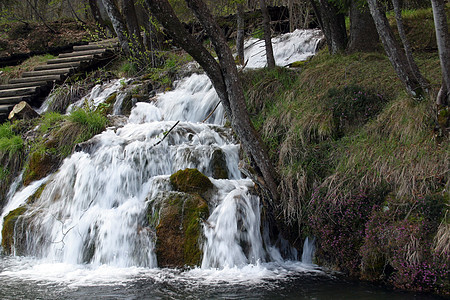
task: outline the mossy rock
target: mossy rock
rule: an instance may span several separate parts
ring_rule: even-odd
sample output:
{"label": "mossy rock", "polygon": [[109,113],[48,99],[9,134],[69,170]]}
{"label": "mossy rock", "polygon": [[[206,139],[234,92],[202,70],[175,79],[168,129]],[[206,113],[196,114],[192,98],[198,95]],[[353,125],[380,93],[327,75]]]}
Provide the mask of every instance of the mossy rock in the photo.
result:
{"label": "mossy rock", "polygon": [[36,180],[42,179],[53,171],[60,161],[55,157],[49,153],[37,151],[31,154],[28,166],[26,169],[23,182],[25,186]]}
{"label": "mossy rock", "polygon": [[149,223],[153,225],[158,218],[160,223],[156,226],[157,243],[156,241],[156,253],[159,267],[174,267],[197,266],[201,263],[202,255],[201,245],[202,231],[201,220],[207,218],[209,214],[208,206],[205,200],[198,195],[175,192],[169,192],[163,198],[160,209],[149,215]]}
{"label": "mossy rock", "polygon": [[180,170],[170,176],[170,181],[175,190],[182,192],[189,193],[197,193],[201,194],[213,187],[213,186],[209,178],[196,169],[186,168],[188,169]]}
{"label": "mossy rock", "polygon": [[9,214],[4,217],[4,221],[2,231],[2,246],[4,253],[8,255],[12,254],[14,246],[14,233],[15,225],[19,217],[24,214],[26,210],[26,206],[21,206],[11,211]]}

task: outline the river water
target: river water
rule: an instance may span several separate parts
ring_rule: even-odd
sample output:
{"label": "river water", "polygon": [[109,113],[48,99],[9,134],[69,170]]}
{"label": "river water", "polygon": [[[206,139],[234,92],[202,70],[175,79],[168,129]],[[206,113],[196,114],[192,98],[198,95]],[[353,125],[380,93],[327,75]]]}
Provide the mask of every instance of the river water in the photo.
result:
{"label": "river water", "polygon": [[[305,241],[303,254],[298,253],[280,237],[269,237],[261,218],[261,204],[258,197],[252,193],[253,182],[243,177],[238,168],[240,147],[230,129],[226,127],[223,109],[220,105],[214,111],[218,98],[206,75],[194,74],[177,82],[173,91],[157,95],[157,102],[138,102],[120,126],[112,127],[80,146],[78,150],[65,160],[58,171],[24,188],[20,186],[20,175],[10,189],[7,204],[1,214],[0,227],[9,212],[22,206],[27,209],[15,224],[14,235],[13,256],[0,256],[0,299],[266,299],[270,298],[315,299],[409,299],[413,297],[427,299],[432,297],[391,291],[371,285],[347,280],[312,265],[313,239]],[[184,168],[196,168],[210,178],[215,193],[208,199],[210,214],[203,227],[203,256],[201,266],[189,269],[168,269],[159,267],[155,252],[155,231],[146,220],[148,212],[155,212],[161,198],[170,193],[175,193],[169,182],[169,175]],[[317,31],[297,31],[273,41],[278,65],[284,65],[313,55],[320,35]],[[118,93],[115,101],[122,101],[121,87],[127,78],[95,87],[80,103],[97,106],[114,92]],[[261,54],[261,43],[251,40],[247,42],[248,69],[264,66],[264,58]],[[222,156],[228,179],[216,179],[211,161],[218,152]],[[42,185],[43,191],[33,203],[27,203],[27,199]],[[116,114],[120,114],[120,103],[116,102],[114,109]]]}

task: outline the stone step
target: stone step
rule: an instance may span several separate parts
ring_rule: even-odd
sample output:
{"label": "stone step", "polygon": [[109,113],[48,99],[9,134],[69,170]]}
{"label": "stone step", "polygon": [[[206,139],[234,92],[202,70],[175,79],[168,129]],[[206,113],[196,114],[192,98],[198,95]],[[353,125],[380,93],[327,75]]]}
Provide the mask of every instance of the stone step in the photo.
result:
{"label": "stone step", "polygon": [[21,78],[11,79],[10,78],[9,83],[15,84],[14,83],[36,82],[47,81],[60,81],[61,79],[61,75],[47,75],[45,76],[27,77]]}
{"label": "stone step", "polygon": [[48,83],[45,81],[40,81],[38,82],[30,82],[20,83],[10,84],[0,85],[0,90],[11,89],[29,87],[35,87],[35,86],[39,87],[43,87],[47,85]]}
{"label": "stone step", "polygon": [[37,93],[39,91],[39,87],[25,87],[23,88],[10,89],[4,90],[0,90],[0,97],[7,97],[16,96],[29,95]]}
{"label": "stone step", "polygon": [[31,96],[15,96],[13,97],[6,97],[0,98],[0,105],[14,105],[22,101],[29,101],[31,98]]}
{"label": "stone step", "polygon": [[47,64],[55,64],[71,62],[82,61],[87,61],[92,60],[94,59],[94,55],[83,55],[85,56],[69,57],[65,58],[61,58],[51,59],[47,61]]}
{"label": "stone step", "polygon": [[81,61],[75,61],[73,62],[62,63],[56,64],[51,64],[43,65],[35,67],[34,71],[50,70],[54,69],[69,68],[77,68],[81,66]]}
{"label": "stone step", "polygon": [[32,77],[50,75],[65,75],[71,72],[72,68],[64,68],[60,69],[56,69],[46,70],[36,71],[24,72],[22,75],[22,77]]}
{"label": "stone step", "polygon": [[87,55],[96,55],[105,53],[107,50],[103,48],[102,49],[98,49],[81,51],[76,51],[69,53],[63,53],[58,55],[58,58],[65,58],[82,56]]}
{"label": "stone step", "polygon": [[118,43],[116,42],[111,42],[113,43],[97,44],[92,44],[86,45],[74,46],[73,49],[75,51],[82,51],[91,50],[102,49],[113,50],[118,47]]}

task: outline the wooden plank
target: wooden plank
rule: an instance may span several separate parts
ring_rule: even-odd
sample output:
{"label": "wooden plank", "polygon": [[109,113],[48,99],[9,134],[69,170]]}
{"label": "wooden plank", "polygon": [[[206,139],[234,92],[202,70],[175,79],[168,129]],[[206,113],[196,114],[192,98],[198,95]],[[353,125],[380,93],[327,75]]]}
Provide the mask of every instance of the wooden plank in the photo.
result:
{"label": "wooden plank", "polygon": [[41,81],[37,82],[32,82],[18,83],[12,84],[0,85],[0,90],[11,89],[27,87],[31,87],[35,86],[42,87],[46,86],[49,84],[45,81]]}
{"label": "wooden plank", "polygon": [[118,38],[110,38],[112,39],[108,39],[94,42],[90,42],[89,45],[107,44],[110,43],[117,43],[119,42]]}
{"label": "wooden plank", "polygon": [[82,45],[78,46],[74,46],[73,49],[75,51],[81,51],[90,50],[101,49],[114,50],[118,47],[118,43],[116,42],[112,42],[114,43],[96,44]]}
{"label": "wooden plank", "polygon": [[65,58],[82,56],[89,55],[96,55],[101,54],[107,51],[107,50],[103,48],[103,49],[88,50],[82,51],[77,51],[69,53],[63,53],[58,55],[58,58]]}
{"label": "wooden plank", "polygon": [[73,57],[61,58],[51,59],[47,61],[47,64],[56,64],[69,62],[82,61],[87,61],[92,60],[94,59],[94,55],[85,55],[83,56]]}
{"label": "wooden plank", "polygon": [[60,81],[61,79],[61,75],[49,75],[45,76],[42,76],[30,77],[11,79],[10,78],[9,83],[20,83],[31,82],[50,81]]}
{"label": "wooden plank", "polygon": [[65,75],[71,72],[72,68],[63,68],[61,69],[56,69],[46,70],[36,71],[24,72],[22,75],[22,77],[34,77],[38,76],[55,75]]}
{"label": "wooden plank", "polygon": [[77,68],[81,66],[82,62],[80,61],[74,61],[76,62],[71,62],[55,64],[51,64],[43,65],[35,67],[34,71],[38,71],[55,69],[68,68]]}
{"label": "wooden plank", "polygon": [[0,97],[5,97],[18,96],[34,94],[38,92],[39,87],[27,87],[23,88],[20,88],[4,90],[0,90]]}
{"label": "wooden plank", "polygon": [[22,101],[28,101],[32,98],[29,96],[16,96],[14,97],[8,97],[0,98],[0,105],[14,105]]}
{"label": "wooden plank", "polygon": [[11,110],[14,106],[16,104],[2,104],[4,105],[0,105],[0,113],[5,114],[7,116]]}

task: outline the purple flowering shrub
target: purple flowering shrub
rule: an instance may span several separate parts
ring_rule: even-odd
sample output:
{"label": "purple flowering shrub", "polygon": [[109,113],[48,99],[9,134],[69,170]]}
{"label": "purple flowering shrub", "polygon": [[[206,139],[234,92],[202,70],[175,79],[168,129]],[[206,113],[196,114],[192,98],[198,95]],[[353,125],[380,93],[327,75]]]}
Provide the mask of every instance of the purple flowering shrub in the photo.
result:
{"label": "purple flowering shrub", "polygon": [[365,278],[374,280],[379,279],[385,280],[399,288],[411,290],[434,292],[442,294],[449,294],[449,261],[450,253],[437,253],[434,249],[434,237],[440,222],[443,218],[444,202],[442,197],[436,196],[430,196],[406,203],[402,202],[395,204],[395,199],[390,199],[381,206],[374,206],[370,217],[366,225],[364,243],[359,251],[362,258],[361,267]]}
{"label": "purple flowering shrub", "polygon": [[322,263],[330,264],[335,268],[354,276],[359,275],[359,268],[361,261],[360,248],[364,241],[364,235],[365,225],[370,215],[373,206],[378,198],[362,190],[355,195],[341,200],[337,204],[336,199],[327,198],[323,197],[322,191],[316,190],[312,195],[311,201],[312,207],[308,222],[317,240],[317,246],[316,258]]}

